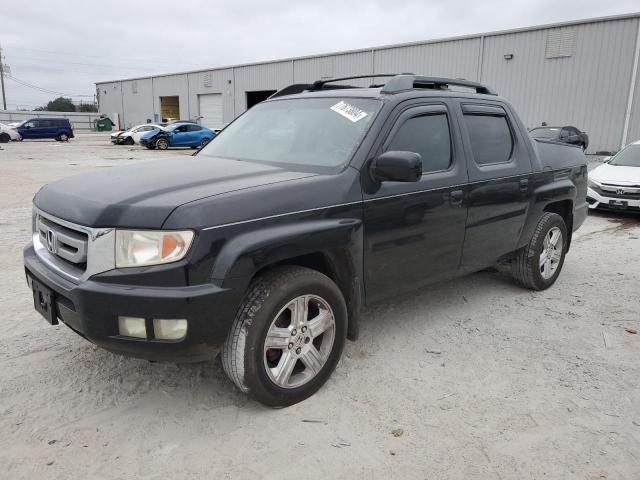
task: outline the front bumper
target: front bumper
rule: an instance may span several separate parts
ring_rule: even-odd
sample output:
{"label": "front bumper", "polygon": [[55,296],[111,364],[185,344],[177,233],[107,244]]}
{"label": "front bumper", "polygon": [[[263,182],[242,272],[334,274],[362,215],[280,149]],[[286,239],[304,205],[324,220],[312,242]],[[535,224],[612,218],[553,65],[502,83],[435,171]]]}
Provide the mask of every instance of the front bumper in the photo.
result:
{"label": "front bumper", "polygon": [[[31,244],[24,249],[24,262],[28,283],[32,277],[53,291],[57,318],[77,333],[98,346],[114,352],[152,360],[193,361],[209,358],[224,341],[235,316],[242,294],[232,289],[227,289],[210,284],[176,287],[153,287],[101,282],[99,274],[79,283],[74,283],[57,274],[41,261]],[[119,335],[118,326],[118,316],[146,318],[148,335],[153,318],[172,319],[185,318],[188,322],[188,330],[185,338],[179,341],[130,338]]]}
{"label": "front bumper", "polygon": [[[590,209],[602,209],[617,210],[640,211],[640,199],[621,196],[607,196],[606,194],[602,194],[596,191],[592,188],[588,186],[587,195],[587,200]],[[620,206],[619,202],[625,202],[627,206]]]}

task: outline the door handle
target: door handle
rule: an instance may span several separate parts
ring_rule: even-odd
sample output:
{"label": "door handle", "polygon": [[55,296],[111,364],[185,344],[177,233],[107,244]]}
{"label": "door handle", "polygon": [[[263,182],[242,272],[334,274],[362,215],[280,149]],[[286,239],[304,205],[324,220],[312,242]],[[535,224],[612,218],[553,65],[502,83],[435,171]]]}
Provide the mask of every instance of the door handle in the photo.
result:
{"label": "door handle", "polygon": [[460,205],[462,204],[463,196],[463,191],[461,190],[455,190],[450,192],[449,196],[450,202],[453,205]]}
{"label": "door handle", "polygon": [[529,180],[527,179],[521,179],[519,182],[519,187],[521,191],[527,191],[529,187]]}

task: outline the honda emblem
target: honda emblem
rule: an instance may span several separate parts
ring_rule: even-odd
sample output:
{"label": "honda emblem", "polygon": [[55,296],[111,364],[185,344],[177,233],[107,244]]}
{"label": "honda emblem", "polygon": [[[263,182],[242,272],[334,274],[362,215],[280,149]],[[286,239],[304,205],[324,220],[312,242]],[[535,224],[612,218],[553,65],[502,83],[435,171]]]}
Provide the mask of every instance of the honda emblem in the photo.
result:
{"label": "honda emblem", "polygon": [[57,252],[57,236],[56,232],[53,231],[48,229],[47,231],[46,240],[46,247],[48,251],[54,254]]}
{"label": "honda emblem", "polygon": [[616,191],[617,194],[621,195],[625,193],[625,190],[621,188],[618,188]]}

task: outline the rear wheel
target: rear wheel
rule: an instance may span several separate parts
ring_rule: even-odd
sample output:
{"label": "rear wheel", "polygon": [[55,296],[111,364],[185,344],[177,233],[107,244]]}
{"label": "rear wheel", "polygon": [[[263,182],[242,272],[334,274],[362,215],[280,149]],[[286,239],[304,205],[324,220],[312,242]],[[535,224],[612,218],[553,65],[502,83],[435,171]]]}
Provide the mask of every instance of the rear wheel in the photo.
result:
{"label": "rear wheel", "polygon": [[335,368],[344,347],[347,328],[347,309],[341,292],[333,281],[317,271],[301,267],[289,266],[275,269],[257,278],[251,285],[239,310],[222,351],[223,366],[227,375],[241,390],[262,403],[270,406],[282,407],[294,404],[308,398],[324,384]]}
{"label": "rear wheel", "polygon": [[167,139],[165,138],[158,138],[155,143],[155,147],[160,150],[165,150],[169,148],[169,143]]}
{"label": "rear wheel", "polygon": [[57,136],[56,140],[60,141],[64,141],[65,142],[69,140],[69,136],[65,133],[63,133]]}
{"label": "rear wheel", "polygon": [[203,138],[200,144],[200,148],[204,148],[211,140],[212,139],[207,138]]}
{"label": "rear wheel", "polygon": [[553,285],[560,273],[564,262],[568,237],[566,224],[561,216],[553,213],[544,213],[538,223],[529,244],[521,250],[512,264],[512,273],[515,279],[523,286],[534,290],[543,290]]}
{"label": "rear wheel", "polygon": [[3,133],[0,133],[0,143],[9,143],[11,139],[9,135],[5,132],[1,132]]}

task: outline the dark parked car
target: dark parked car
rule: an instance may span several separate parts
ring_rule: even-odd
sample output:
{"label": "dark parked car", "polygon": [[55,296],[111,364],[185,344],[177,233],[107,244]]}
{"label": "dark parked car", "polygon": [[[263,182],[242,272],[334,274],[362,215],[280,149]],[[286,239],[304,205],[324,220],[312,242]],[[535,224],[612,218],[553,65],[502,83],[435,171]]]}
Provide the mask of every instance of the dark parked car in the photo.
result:
{"label": "dark parked car", "polygon": [[64,118],[34,118],[24,122],[17,127],[19,133],[23,139],[54,139],[58,141],[67,141],[74,136],[73,129],[68,119]]}
{"label": "dark parked car", "polygon": [[575,127],[572,126],[556,127],[543,126],[532,129],[530,133],[533,138],[549,140],[574,145],[580,147],[584,152],[588,148],[589,140],[587,133],[581,131]]}
{"label": "dark parked car", "polygon": [[166,127],[148,132],[142,135],[140,139],[140,144],[150,149],[166,150],[170,147],[189,147],[194,148],[203,147],[211,141],[216,135],[212,130],[190,122],[179,121],[168,125]]}
{"label": "dark parked car", "polygon": [[[221,345],[224,370],[239,389],[267,405],[286,406],[312,395],[329,378],[340,357],[346,338],[357,339],[361,305],[504,263],[510,263],[515,280],[530,290],[545,290],[558,279],[573,234],[587,216],[587,169],[584,154],[578,149],[545,140],[533,140],[509,103],[481,84],[459,80],[399,75],[377,88],[337,88],[327,81],[294,86],[245,112],[194,158],[165,159],[86,173],[45,185],[34,197],[33,240],[24,250],[26,272],[37,310],[53,325],[59,320],[90,341],[109,350],[154,359],[208,358]],[[471,89],[470,93],[449,90],[448,85]]]}

